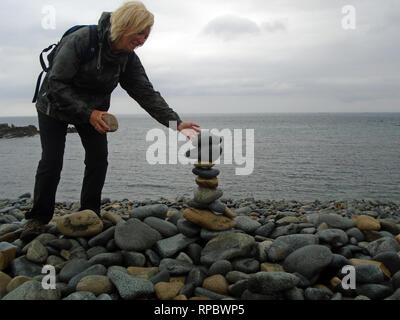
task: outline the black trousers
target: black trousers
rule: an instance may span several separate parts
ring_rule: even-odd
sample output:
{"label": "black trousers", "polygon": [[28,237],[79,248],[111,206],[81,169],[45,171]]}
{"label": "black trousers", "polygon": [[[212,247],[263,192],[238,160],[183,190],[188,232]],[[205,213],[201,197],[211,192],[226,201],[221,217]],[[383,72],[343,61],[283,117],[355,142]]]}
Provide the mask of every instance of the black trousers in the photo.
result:
{"label": "black trousers", "polygon": [[[35,180],[33,209],[26,214],[26,219],[37,219],[46,224],[52,219],[54,212],[56,193],[63,165],[63,161],[65,145],[68,123],[58,120],[38,111],[38,119],[42,151],[42,155],[38,165]],[[75,126],[81,139],[82,144],[85,150],[85,169],[80,198],[81,210],[90,209],[100,215],[101,195],[105,180],[108,164],[108,148],[107,135],[98,133],[91,124],[87,124]]]}

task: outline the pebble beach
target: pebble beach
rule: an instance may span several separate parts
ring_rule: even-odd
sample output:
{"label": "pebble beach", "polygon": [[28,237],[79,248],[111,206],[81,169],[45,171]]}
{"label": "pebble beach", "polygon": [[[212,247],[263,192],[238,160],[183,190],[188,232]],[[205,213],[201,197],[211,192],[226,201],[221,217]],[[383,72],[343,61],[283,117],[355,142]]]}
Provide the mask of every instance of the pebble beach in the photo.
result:
{"label": "pebble beach", "polygon": [[[229,217],[223,216],[196,215],[196,221],[191,221],[190,210],[195,210],[189,197],[178,197],[172,200],[163,198],[145,201],[102,199],[101,219],[91,211],[79,211],[79,202],[57,202],[53,220],[46,226],[46,231],[27,244],[12,236],[26,223],[24,215],[32,206],[32,196],[28,193],[14,199],[0,199],[0,299],[6,300],[244,300],[400,300],[400,201],[340,200],[306,202],[283,200],[228,199],[221,197],[217,202],[234,214]],[[42,271],[45,265],[53,266],[56,272],[55,289],[44,289],[42,283],[45,275]],[[341,269],[345,266],[354,266],[356,283],[355,288],[345,288],[342,281],[346,275]],[[81,226],[71,225],[73,215],[78,216]]]}

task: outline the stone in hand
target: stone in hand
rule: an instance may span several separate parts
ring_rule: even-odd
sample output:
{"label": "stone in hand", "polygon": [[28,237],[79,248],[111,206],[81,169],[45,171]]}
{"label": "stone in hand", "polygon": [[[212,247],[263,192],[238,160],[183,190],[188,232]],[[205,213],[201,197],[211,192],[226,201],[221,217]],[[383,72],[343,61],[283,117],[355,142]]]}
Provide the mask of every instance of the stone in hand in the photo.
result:
{"label": "stone in hand", "polygon": [[110,131],[108,132],[114,132],[118,130],[118,122],[115,116],[111,114],[107,113],[106,113],[102,115],[102,120],[110,127]]}

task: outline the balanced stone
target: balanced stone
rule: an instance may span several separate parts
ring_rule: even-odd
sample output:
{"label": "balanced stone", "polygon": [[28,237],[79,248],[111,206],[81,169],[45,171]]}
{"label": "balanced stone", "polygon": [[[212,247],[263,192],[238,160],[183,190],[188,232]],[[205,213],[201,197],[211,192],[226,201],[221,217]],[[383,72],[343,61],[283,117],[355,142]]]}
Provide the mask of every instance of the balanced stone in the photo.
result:
{"label": "balanced stone", "polygon": [[220,231],[232,229],[237,223],[233,220],[223,216],[218,216],[214,214],[208,210],[202,210],[198,209],[188,208],[183,211],[184,218],[204,228],[215,231]]}
{"label": "balanced stone", "polygon": [[201,204],[209,204],[223,196],[223,191],[220,189],[213,189],[198,187],[194,194],[194,201],[195,201]]}
{"label": "balanced stone", "polygon": [[220,170],[218,169],[213,168],[209,169],[195,168],[192,169],[193,174],[194,174],[201,178],[206,179],[211,179],[215,178],[220,174]]}
{"label": "balanced stone", "polygon": [[208,205],[208,208],[215,213],[219,213],[224,214],[226,212],[226,208],[227,208],[226,204],[225,204],[219,200],[216,200],[214,201]]}
{"label": "balanced stone", "polygon": [[94,211],[90,210],[84,210],[78,212],[62,216],[56,222],[58,230],[64,235],[72,237],[83,237],[96,235],[102,231],[103,225],[102,221]]}
{"label": "balanced stone", "polygon": [[[199,176],[195,179],[195,181],[198,186],[206,188],[214,188],[218,187],[218,181],[217,177],[209,178],[203,178]],[[206,173],[207,175],[207,172]]]}
{"label": "balanced stone", "polygon": [[215,164],[211,162],[197,162],[193,165],[197,168],[204,168],[208,169],[213,167]]}

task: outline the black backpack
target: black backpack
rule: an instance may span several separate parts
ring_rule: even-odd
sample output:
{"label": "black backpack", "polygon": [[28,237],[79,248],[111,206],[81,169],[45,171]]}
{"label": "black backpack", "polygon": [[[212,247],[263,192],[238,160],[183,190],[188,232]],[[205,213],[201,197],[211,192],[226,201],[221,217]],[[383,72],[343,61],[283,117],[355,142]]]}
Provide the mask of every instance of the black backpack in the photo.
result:
{"label": "black backpack", "polygon": [[[76,25],[67,30],[63,35],[60,40],[57,44],[53,44],[45,49],[43,49],[40,55],[40,62],[43,70],[39,75],[37,82],[35,91],[32,103],[36,102],[39,91],[41,80],[44,72],[48,72],[51,69],[53,60],[55,55],[56,49],[59,44],[64,37],[88,25]],[[90,45],[87,52],[85,56],[81,62],[83,64],[88,62],[94,58],[96,53],[98,44],[97,37],[97,25],[90,25]],[[47,67],[43,58],[43,54],[49,51],[53,50],[46,56],[49,64]]]}

